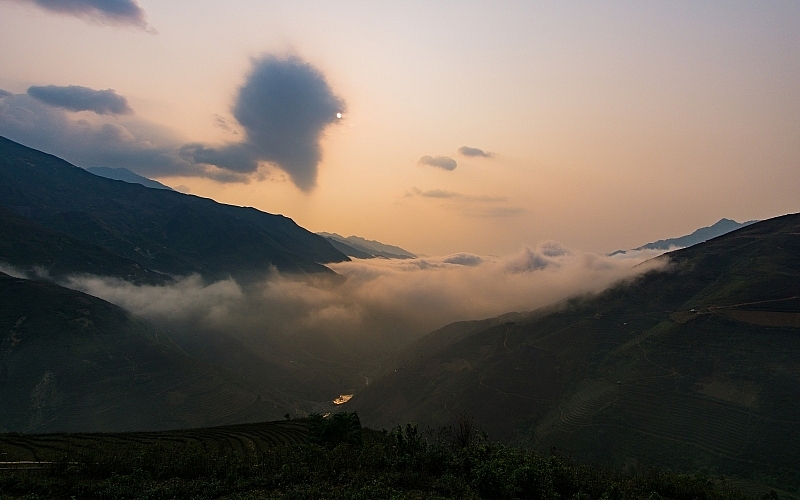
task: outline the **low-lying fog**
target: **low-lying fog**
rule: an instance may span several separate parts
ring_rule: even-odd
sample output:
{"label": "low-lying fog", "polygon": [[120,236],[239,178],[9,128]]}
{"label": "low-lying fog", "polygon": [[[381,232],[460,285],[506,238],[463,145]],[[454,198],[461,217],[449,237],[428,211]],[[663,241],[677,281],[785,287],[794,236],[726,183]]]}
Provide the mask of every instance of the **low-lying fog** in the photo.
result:
{"label": "low-lying fog", "polygon": [[311,330],[337,336],[358,337],[362,340],[383,342],[394,337],[403,342],[454,321],[485,318],[512,311],[528,311],[574,295],[598,292],[615,282],[661,265],[656,260],[643,266],[636,266],[659,252],[612,257],[569,250],[556,242],[547,242],[533,249],[526,248],[518,254],[503,258],[456,254],[444,257],[407,260],[370,259],[328,265],[345,279],[296,277],[275,271],[258,283],[244,288],[231,279],[207,284],[197,276],[185,277],[168,286],[139,286],[117,279],[93,276],[71,277],[64,285],[107,300],[143,317],[156,321],[196,321],[219,329],[257,332],[261,330],[294,334]]}

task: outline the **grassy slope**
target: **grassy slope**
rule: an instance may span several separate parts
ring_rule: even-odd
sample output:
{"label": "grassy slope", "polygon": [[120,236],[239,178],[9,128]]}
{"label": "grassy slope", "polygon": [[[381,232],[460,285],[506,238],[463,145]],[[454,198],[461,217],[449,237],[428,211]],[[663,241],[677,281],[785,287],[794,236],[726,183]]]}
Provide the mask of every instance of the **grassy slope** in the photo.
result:
{"label": "grassy slope", "polygon": [[582,459],[637,469],[653,463],[687,471],[702,468],[718,473],[732,474],[758,482],[796,488],[800,482],[800,331],[788,318],[800,313],[800,281],[800,215],[791,215],[758,223],[702,244],[670,254],[672,263],[667,271],[650,273],[629,284],[621,284],[597,296],[571,300],[561,309],[538,318],[505,321],[460,336],[446,331],[447,340],[435,351],[424,349],[446,333],[434,333],[407,353],[397,372],[379,380],[348,403],[370,425],[391,425],[402,420],[437,426],[450,421],[460,412],[471,413],[493,438],[546,448],[556,445]]}

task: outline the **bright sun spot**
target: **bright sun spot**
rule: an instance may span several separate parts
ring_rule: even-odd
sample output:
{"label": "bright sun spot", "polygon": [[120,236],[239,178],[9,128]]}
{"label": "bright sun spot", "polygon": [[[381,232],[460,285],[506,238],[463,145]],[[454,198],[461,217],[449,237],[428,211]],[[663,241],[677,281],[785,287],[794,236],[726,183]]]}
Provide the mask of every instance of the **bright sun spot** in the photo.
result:
{"label": "bright sun spot", "polygon": [[336,115],[338,119],[341,119],[342,117],[342,113],[337,113]]}

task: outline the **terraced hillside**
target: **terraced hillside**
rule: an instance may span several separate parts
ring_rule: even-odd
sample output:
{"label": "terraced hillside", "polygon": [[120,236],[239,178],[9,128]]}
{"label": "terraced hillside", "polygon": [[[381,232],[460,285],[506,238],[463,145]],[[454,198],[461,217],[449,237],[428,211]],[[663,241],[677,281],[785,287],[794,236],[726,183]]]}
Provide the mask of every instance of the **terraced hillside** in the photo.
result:
{"label": "terraced hillside", "polygon": [[19,279],[0,273],[0,429],[4,432],[74,432],[185,428],[276,419],[293,410],[295,403],[279,391],[254,386],[237,375],[189,356],[156,329],[133,318],[120,308],[94,297],[49,283]]}
{"label": "terraced hillside", "polygon": [[488,323],[455,325],[429,335],[404,355],[396,370],[355,396],[345,407],[358,410],[366,424],[381,427],[408,420],[435,426],[451,423],[462,411],[472,416],[493,438],[532,445],[544,451],[555,445],[578,459],[644,471],[649,463],[681,470],[702,469],[757,484],[800,489],[800,253],[800,215],[790,215],[757,223],[699,245],[668,254],[670,264],[661,271],[650,272],[632,282],[620,284],[594,297],[576,298],[547,310]]}
{"label": "terraced hillside", "polygon": [[284,420],[226,426],[153,432],[112,433],[28,434],[0,434],[0,449],[3,453],[2,462],[19,462],[6,464],[6,467],[21,468],[43,466],[32,462],[49,462],[65,456],[75,457],[82,453],[114,450],[115,453],[126,454],[133,450],[162,445],[178,447],[194,447],[209,453],[252,455],[259,453],[275,446],[300,444],[308,441],[308,425],[303,421],[290,421]]}

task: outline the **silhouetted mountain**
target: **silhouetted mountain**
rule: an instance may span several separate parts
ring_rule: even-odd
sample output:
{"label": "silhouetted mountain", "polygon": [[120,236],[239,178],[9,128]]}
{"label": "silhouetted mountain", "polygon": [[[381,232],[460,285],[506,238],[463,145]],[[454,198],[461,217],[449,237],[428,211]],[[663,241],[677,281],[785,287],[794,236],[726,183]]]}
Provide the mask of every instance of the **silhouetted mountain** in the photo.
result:
{"label": "silhouetted mountain", "polygon": [[86,170],[96,175],[110,179],[123,181],[125,182],[139,184],[150,188],[172,190],[174,189],[159,182],[139,175],[125,168],[97,167],[88,167]]}
{"label": "silhouetted mountain", "polygon": [[164,273],[181,275],[195,273],[214,278],[232,276],[245,280],[260,277],[273,266],[288,272],[332,272],[323,264],[347,260],[346,256],[332,247],[325,239],[300,227],[289,218],[262,212],[255,209],[221,204],[209,199],[99,177],[55,157],[26,147],[4,138],[0,138],[0,204],[19,215],[138,263],[142,267]]}
{"label": "silhouetted mountain", "polygon": [[493,437],[546,450],[554,446],[577,459],[642,471],[650,464],[680,470],[703,469],[779,487],[800,485],[800,298],[800,215],[794,214],[756,223],[700,244],[662,256],[669,264],[627,283],[621,283],[596,296],[577,298],[528,314],[450,325],[425,337],[403,355],[394,370],[359,393],[344,407],[358,411],[366,425],[389,427],[406,421],[435,426],[451,423],[460,412],[470,415]]}
{"label": "silhouetted mountain", "polygon": [[[387,245],[373,240],[367,240],[363,238],[355,236],[343,237],[335,233],[320,232],[319,235],[323,236],[330,241],[335,241],[342,244],[339,248],[345,250],[349,247],[352,253],[358,253],[368,255],[374,257],[381,257],[393,259],[402,259],[417,258],[415,255],[399,247],[391,245]],[[369,258],[345,252],[348,256],[360,258]]]}
{"label": "silhouetted mountain", "polygon": [[122,309],[100,299],[50,283],[19,279],[0,273],[0,366],[0,432],[35,432],[153,430],[239,423],[279,418],[294,407],[293,401],[278,391],[258,388],[233,373],[191,357],[179,348],[162,332],[133,318]]}
{"label": "silhouetted mountain", "polygon": [[[635,251],[644,250],[668,250],[678,248],[685,248],[714,238],[759,221],[753,220],[740,223],[733,220],[723,218],[711,226],[701,228],[688,235],[680,237],[661,240],[643,245],[635,249]],[[609,255],[625,254],[628,251],[622,250],[617,250]]]}

